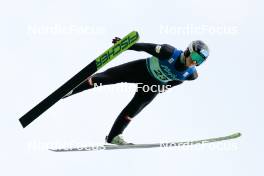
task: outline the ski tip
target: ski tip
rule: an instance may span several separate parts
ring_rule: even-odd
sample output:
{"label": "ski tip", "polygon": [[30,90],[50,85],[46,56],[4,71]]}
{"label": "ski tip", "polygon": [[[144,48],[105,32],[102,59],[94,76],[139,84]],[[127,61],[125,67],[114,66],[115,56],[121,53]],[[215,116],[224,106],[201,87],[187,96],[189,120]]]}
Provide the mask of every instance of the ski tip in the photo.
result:
{"label": "ski tip", "polygon": [[129,33],[137,33],[137,34],[139,33],[135,30]]}
{"label": "ski tip", "polygon": [[238,133],[233,133],[235,134],[231,135],[233,138],[237,138],[243,135],[239,132],[236,132]]}
{"label": "ski tip", "polygon": [[138,41],[139,37],[140,37],[138,32],[137,31],[133,31],[131,32],[127,35],[132,35],[133,34],[138,37],[136,37]]}

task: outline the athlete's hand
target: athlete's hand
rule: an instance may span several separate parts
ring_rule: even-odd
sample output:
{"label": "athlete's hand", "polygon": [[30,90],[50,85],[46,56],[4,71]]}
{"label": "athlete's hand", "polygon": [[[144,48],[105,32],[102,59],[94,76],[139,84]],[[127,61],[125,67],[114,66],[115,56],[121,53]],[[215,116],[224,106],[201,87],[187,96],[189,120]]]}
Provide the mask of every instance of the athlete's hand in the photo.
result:
{"label": "athlete's hand", "polygon": [[118,41],[122,39],[118,37],[114,37],[116,38],[112,39],[112,43],[114,44],[118,42]]}

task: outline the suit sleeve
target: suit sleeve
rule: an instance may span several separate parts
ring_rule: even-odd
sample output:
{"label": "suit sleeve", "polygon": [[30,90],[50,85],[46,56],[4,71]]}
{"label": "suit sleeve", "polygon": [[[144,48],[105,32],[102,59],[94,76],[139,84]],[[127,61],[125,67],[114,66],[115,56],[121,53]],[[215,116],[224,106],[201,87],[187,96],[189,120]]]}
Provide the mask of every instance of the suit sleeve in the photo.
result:
{"label": "suit sleeve", "polygon": [[175,48],[173,46],[166,44],[158,45],[160,44],[146,43],[137,43],[135,44],[128,49],[130,50],[139,51],[143,51],[156,57],[160,59],[169,59],[172,55]]}
{"label": "suit sleeve", "polygon": [[196,70],[195,72],[188,77],[187,78],[186,80],[190,80],[188,81],[194,80],[198,78],[198,74]]}

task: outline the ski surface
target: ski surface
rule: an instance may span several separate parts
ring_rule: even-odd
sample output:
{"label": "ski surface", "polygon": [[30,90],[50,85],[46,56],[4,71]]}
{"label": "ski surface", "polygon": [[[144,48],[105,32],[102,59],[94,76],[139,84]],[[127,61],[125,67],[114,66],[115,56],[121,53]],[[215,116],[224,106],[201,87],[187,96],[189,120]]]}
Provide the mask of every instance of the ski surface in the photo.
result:
{"label": "ski surface", "polygon": [[64,96],[73,89],[79,85],[89,77],[117,56],[126,50],[138,41],[139,37],[138,33],[135,31],[133,31],[127,35],[98,57],[89,64],[78,73],[60,87],[47,97],[29,111],[19,119],[20,122],[24,129],[27,126],[57,102]]}
{"label": "ski surface", "polygon": [[172,142],[158,143],[142,144],[138,144],[118,145],[104,145],[92,146],[82,147],[70,148],[52,149],[48,149],[55,152],[64,152],[83,151],[94,151],[109,150],[128,149],[133,149],[152,148],[163,148],[181,146],[188,146],[198,144],[204,144],[209,143],[216,142],[233,139],[237,138],[241,136],[241,133],[235,133],[227,136],[198,140],[182,142]]}

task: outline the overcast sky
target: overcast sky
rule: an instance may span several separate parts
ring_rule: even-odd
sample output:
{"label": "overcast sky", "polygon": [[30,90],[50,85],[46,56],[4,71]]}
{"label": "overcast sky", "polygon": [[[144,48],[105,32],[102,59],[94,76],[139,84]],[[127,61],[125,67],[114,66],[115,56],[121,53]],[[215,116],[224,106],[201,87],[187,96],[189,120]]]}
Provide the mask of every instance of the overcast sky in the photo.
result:
{"label": "overcast sky", "polygon": [[[149,0],[140,1],[104,0],[93,1],[75,0],[49,0],[43,1],[23,0],[0,1],[0,77],[1,83],[0,116],[1,149],[0,154],[1,175],[65,175],[129,175],[177,175],[186,176],[201,175],[208,176],[259,175],[263,172],[261,167],[263,144],[262,137],[263,131],[263,80],[262,76],[263,56],[263,2],[255,0],[227,0],[217,1],[203,0],[199,1],[191,0],[180,1],[168,0],[159,1]],[[149,149],[114,151],[59,153],[53,153],[46,149],[56,145],[81,145],[104,144],[104,138],[108,133],[116,117],[133,96],[136,89],[134,84],[121,84],[93,89],[61,101],[56,104],[25,129],[20,126],[18,119],[29,110],[74,75],[105,50],[111,46],[111,39],[116,36],[122,37],[133,30],[139,31],[141,42],[146,42],[162,44],[166,43],[184,51],[190,41],[197,39],[204,40],[210,46],[210,58],[198,68],[199,78],[191,82],[187,82],[160,95],[133,120],[123,135],[129,141],[137,143],[180,141],[222,136],[238,132],[244,134],[240,139],[220,143],[216,146],[206,145],[202,148],[189,148],[185,150],[179,148],[161,149]],[[147,53],[127,51],[99,71],[130,61],[150,57]],[[119,90],[123,88],[129,88],[128,92]]]}

